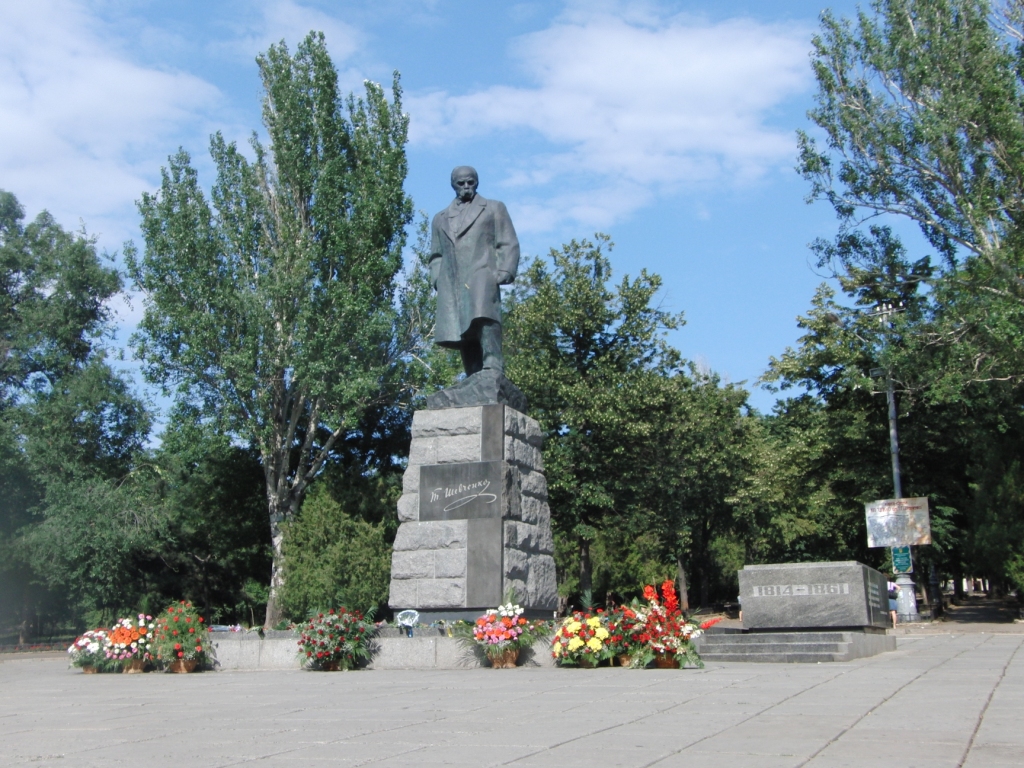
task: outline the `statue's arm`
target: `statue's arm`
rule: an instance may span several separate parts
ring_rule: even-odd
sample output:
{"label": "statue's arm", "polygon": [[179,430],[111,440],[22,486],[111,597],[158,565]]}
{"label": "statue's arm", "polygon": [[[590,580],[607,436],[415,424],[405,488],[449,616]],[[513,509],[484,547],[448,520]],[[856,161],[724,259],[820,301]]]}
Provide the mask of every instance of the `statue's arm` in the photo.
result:
{"label": "statue's arm", "polygon": [[441,247],[442,249],[441,236],[438,227],[437,217],[435,217],[432,223],[432,230],[429,262],[430,278],[430,282],[433,289],[436,291],[441,269],[442,258]]}
{"label": "statue's arm", "polygon": [[513,225],[505,204],[496,201],[495,216],[495,259],[498,284],[508,284],[514,281],[517,273],[520,256],[520,245]]}

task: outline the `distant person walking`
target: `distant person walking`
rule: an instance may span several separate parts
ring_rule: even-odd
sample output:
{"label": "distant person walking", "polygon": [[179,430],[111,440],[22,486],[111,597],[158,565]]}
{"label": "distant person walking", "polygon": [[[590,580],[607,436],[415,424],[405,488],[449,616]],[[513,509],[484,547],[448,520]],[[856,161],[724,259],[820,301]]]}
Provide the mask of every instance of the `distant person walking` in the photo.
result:
{"label": "distant person walking", "polygon": [[887,585],[890,616],[893,628],[896,628],[898,612],[898,603],[897,599],[901,588],[895,583],[891,581],[887,581]]}

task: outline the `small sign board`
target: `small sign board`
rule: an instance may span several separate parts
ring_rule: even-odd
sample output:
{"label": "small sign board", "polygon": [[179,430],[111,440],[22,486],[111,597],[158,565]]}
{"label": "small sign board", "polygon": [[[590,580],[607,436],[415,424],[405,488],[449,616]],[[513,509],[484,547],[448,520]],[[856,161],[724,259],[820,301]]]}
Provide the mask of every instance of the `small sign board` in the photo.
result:
{"label": "small sign board", "polygon": [[894,573],[913,573],[913,563],[911,554],[911,550],[909,546],[904,546],[900,547],[895,547],[891,548],[892,561]]}
{"label": "small sign board", "polygon": [[869,547],[899,547],[931,544],[930,521],[927,497],[880,500],[865,505]]}

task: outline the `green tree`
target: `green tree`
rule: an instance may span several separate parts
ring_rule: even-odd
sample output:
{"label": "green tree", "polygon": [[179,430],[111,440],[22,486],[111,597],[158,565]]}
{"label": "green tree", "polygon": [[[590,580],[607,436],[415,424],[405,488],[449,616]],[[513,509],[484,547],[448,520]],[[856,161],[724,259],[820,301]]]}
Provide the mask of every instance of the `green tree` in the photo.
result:
{"label": "green tree", "polygon": [[283,542],[285,577],[281,595],[282,605],[286,615],[295,620],[306,618],[310,612],[343,606],[364,612],[386,603],[390,579],[391,547],[383,525],[375,525],[345,512],[343,506],[331,497],[325,484],[321,484],[307,497],[299,515],[287,525]]}
{"label": "green tree", "polygon": [[147,491],[166,522],[162,538],[155,543],[143,564],[154,602],[186,598],[199,605],[210,620],[250,621],[263,612],[265,605],[253,605],[246,584],[265,581],[271,562],[270,536],[266,520],[265,480],[257,451],[250,446],[234,445],[228,436],[218,432],[196,411],[180,405],[171,412],[160,446],[153,457]]}
{"label": "green tree", "polygon": [[656,429],[651,417],[665,410],[665,393],[655,380],[675,371],[681,363],[677,352],[666,343],[665,331],[679,327],[683,318],[651,305],[662,281],[643,270],[639,277],[612,284],[612,270],[604,249],[611,246],[606,236],[598,235],[595,242],[575,240],[549,253],[549,260],[534,260],[521,275],[507,301],[505,319],[508,375],[528,396],[531,414],[538,420],[545,435],[544,460],[555,532],[562,540],[557,550],[562,554],[562,592],[586,593],[594,588],[591,546],[604,526],[619,522],[639,500],[638,485],[646,475],[645,458],[650,452]]}
{"label": "green tree", "polygon": [[701,605],[709,605],[714,587],[723,582],[729,584],[730,597],[734,595],[735,567],[743,565],[743,557],[735,553],[743,531],[737,520],[737,495],[751,467],[751,416],[745,412],[747,391],[735,385],[723,385],[716,374],[691,368],[690,375],[678,374],[664,381],[669,409],[656,425],[657,432],[645,459],[650,472],[644,483],[647,508],[653,512],[652,528],[661,532],[670,559],[674,561],[682,609],[689,610],[688,572],[696,577]]}
{"label": "green tree", "polygon": [[282,42],[257,59],[265,93],[262,116],[270,139],[269,151],[253,136],[251,162],[217,133],[210,142],[217,175],[208,203],[186,152],[172,156],[157,195],[144,194],[139,205],[146,253],[125,249],[130,273],[145,297],[145,314],[135,341],[149,379],[177,389],[178,398],[196,405],[224,433],[257,445],[263,465],[274,558],[266,622],[276,624],[280,617],[282,523],[296,515],[309,484],[317,477],[338,441],[357,425],[364,410],[387,399],[387,381],[398,371],[395,344],[395,286],[411,205],[403,190],[408,119],[402,113],[397,74],[390,104],[380,86],[367,82],[365,99],[340,98],[336,73],[321,34],[310,34],[292,57]]}
{"label": "green tree", "polygon": [[[47,614],[73,618],[124,595],[124,584],[111,586],[124,552],[138,545],[138,526],[124,524],[124,511],[133,508],[120,485],[132,471],[148,434],[150,418],[143,404],[105,359],[104,340],[110,329],[109,301],[121,288],[120,276],[96,251],[93,239],[65,231],[45,211],[24,226],[24,211],[11,193],[0,193],[0,511],[0,625],[17,616],[22,637],[39,630]],[[95,579],[82,579],[93,568]],[[108,572],[100,575],[105,559]]]}
{"label": "green tree", "polygon": [[994,6],[983,0],[875,0],[872,13],[861,12],[855,22],[823,13],[821,31],[814,39],[813,65],[818,84],[818,105],[808,116],[826,134],[823,144],[801,131],[799,169],[811,184],[811,198],[830,201],[840,218],[839,247],[830,254],[843,257],[839,272],[863,258],[872,263],[870,238],[851,237],[864,220],[883,215],[915,222],[938,256],[928,281],[931,286],[929,324],[920,326],[902,349],[908,359],[920,353],[942,356],[942,364],[922,368],[920,383],[931,397],[957,399],[968,382],[1022,381],[1024,301],[1024,115],[1024,27],[1020,0]]}

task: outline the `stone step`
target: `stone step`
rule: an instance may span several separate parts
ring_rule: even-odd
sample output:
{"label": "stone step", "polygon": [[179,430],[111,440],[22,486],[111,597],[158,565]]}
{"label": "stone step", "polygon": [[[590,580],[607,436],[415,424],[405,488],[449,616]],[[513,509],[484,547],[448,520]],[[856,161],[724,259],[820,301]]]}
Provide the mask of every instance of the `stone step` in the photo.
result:
{"label": "stone step", "polygon": [[847,660],[844,655],[827,653],[758,653],[737,652],[733,653],[702,653],[701,658],[706,662],[788,663],[828,663]]}
{"label": "stone step", "polygon": [[851,632],[793,632],[775,633],[768,633],[705,634],[701,639],[702,643],[750,645],[795,642],[850,642]]}
{"label": "stone step", "polygon": [[849,642],[793,642],[789,643],[761,643],[743,646],[733,644],[705,643],[700,652],[702,656],[711,653],[777,654],[782,653],[810,653],[845,654],[849,648]]}

